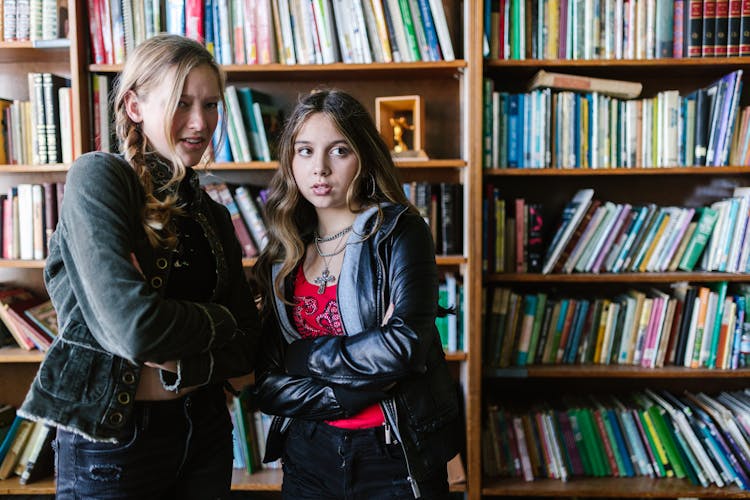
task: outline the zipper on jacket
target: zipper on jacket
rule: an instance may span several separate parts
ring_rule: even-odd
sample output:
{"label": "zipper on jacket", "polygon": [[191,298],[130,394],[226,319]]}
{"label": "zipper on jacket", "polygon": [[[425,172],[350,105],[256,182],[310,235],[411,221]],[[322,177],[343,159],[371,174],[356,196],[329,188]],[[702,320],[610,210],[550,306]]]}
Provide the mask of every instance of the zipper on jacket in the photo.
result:
{"label": "zipper on jacket", "polygon": [[396,406],[394,397],[381,401],[381,407],[384,413],[386,424],[386,443],[388,443],[388,438],[390,434],[389,426],[398,441],[403,452],[407,473],[407,478],[406,478],[410,485],[415,499],[417,499],[421,496],[418,484],[413,477],[409,461],[403,441],[400,435]]}

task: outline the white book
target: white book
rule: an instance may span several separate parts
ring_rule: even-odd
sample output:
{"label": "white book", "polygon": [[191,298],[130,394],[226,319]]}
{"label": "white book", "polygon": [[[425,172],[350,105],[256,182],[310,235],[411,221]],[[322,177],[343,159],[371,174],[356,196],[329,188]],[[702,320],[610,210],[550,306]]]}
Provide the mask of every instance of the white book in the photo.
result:
{"label": "white book", "polygon": [[291,16],[289,4],[289,0],[275,0],[279,16],[279,22],[281,30],[281,37],[282,45],[279,49],[279,61],[288,65],[292,65],[297,63],[295,52],[293,30],[292,32]]}
{"label": "white book", "polygon": [[33,258],[36,260],[41,260],[45,258],[45,229],[44,225],[45,221],[44,212],[44,192],[41,184],[32,184],[32,207],[33,229]]}
{"label": "white book", "polygon": [[442,55],[444,61],[451,61],[455,60],[455,56],[443,6],[443,0],[429,0],[429,2],[433,19],[437,33]]}
{"label": "white book", "polygon": [[458,349],[458,311],[459,307],[458,300],[458,285],[455,274],[451,272],[446,272],[445,277],[447,292],[447,301],[448,307],[454,307],[456,312],[455,314],[448,315],[447,320],[447,333],[448,343],[447,348],[448,352],[456,352]]}
{"label": "white book", "polygon": [[392,20],[393,29],[395,33],[396,43],[402,62],[413,62],[413,60],[407,39],[404,22],[403,23],[398,0],[382,0],[387,4],[387,8]]}
{"label": "white book", "polygon": [[30,260],[34,259],[34,230],[33,201],[32,184],[25,183],[17,185],[18,199],[18,218],[19,240],[19,258],[25,260]]}
{"label": "white book", "polygon": [[350,11],[349,14],[354,45],[355,57],[355,62],[360,63],[369,64],[373,62],[372,54],[369,45],[367,33],[367,29],[361,3],[360,1],[352,1],[348,3]]}
{"label": "white book", "polygon": [[72,104],[71,87],[62,87],[58,89],[59,97],[59,107],[61,144],[62,162],[70,164],[73,160],[73,128],[71,108]]}
{"label": "white book", "polygon": [[707,366],[707,362],[711,348],[716,318],[715,318],[718,305],[718,292],[710,291],[708,300],[703,337],[701,343],[701,350],[698,363],[701,368]]}
{"label": "white book", "polygon": [[235,189],[234,197],[237,203],[239,210],[249,229],[258,249],[262,251],[268,241],[267,232],[267,228],[253,199],[249,191],[244,186],[240,186]]}
{"label": "white book", "polygon": [[325,64],[330,64],[338,61],[338,49],[336,41],[335,30],[333,16],[333,11],[329,0],[312,0],[315,24],[320,42],[322,61]]}
{"label": "white book", "polygon": [[730,247],[727,260],[726,272],[738,272],[739,268],[739,260],[744,237],[748,223],[749,198],[747,196],[737,197],[738,208],[735,215],[734,231],[730,239]]}
{"label": "white book", "polygon": [[355,62],[355,50],[350,17],[350,10],[344,0],[332,0],[332,4],[335,17],[335,28],[338,37],[341,61],[347,64]]}
{"label": "white book", "polygon": [[690,368],[695,344],[695,338],[699,314],[700,304],[700,299],[696,296],[693,307],[689,327],[687,340],[685,346],[685,353],[683,366]]}
{"label": "white book", "polygon": [[594,193],[593,189],[582,189],[577,192],[569,203],[565,207],[561,216],[561,224],[554,235],[545,257],[545,261],[542,273],[548,275],[556,263],[559,256],[589,205]]}
{"label": "white book", "polygon": [[238,99],[236,87],[232,85],[226,87],[225,91],[227,108],[228,126],[234,130],[234,134],[229,133],[230,145],[235,162],[249,162],[253,160],[250,151],[250,145],[248,139],[248,132],[245,127],[242,115],[242,111]]}
{"label": "white book", "polygon": [[[362,0],[362,8],[364,16],[366,28],[367,38],[369,42],[369,46],[374,62],[380,63],[387,62],[391,62],[390,60],[386,61],[386,56],[384,52],[384,48],[380,41],[380,37],[376,17],[371,0]],[[388,54],[388,59],[390,59],[390,54]]]}

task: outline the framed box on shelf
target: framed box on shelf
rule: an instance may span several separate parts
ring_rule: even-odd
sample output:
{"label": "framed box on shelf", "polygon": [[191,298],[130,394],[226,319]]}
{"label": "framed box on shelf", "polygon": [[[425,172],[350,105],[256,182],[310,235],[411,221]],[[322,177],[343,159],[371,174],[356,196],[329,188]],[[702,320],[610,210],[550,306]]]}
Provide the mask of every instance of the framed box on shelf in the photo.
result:
{"label": "framed box on shelf", "polygon": [[403,96],[376,97],[376,126],[389,148],[394,159],[423,160],[429,159],[423,148],[424,142],[424,109],[422,97],[418,95],[407,95]]}

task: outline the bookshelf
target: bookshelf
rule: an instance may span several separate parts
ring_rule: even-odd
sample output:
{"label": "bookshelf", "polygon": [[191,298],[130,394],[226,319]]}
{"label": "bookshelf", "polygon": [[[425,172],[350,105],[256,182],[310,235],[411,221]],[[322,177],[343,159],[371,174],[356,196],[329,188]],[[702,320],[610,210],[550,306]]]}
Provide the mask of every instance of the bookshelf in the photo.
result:
{"label": "bookshelf", "polygon": [[[481,376],[480,350],[474,348],[480,338],[479,325],[481,283],[475,243],[481,220],[475,211],[474,199],[481,193],[481,177],[477,168],[478,152],[475,145],[481,133],[481,124],[477,124],[482,71],[481,40],[474,35],[480,30],[481,2],[442,0],[456,60],[431,62],[298,64],[223,64],[228,84],[250,86],[273,96],[275,104],[287,112],[293,108],[299,93],[321,86],[341,88],[353,94],[375,115],[375,97],[419,94],[425,103],[425,137],[423,145],[431,159],[424,161],[400,160],[396,162],[404,182],[456,183],[463,186],[463,250],[458,255],[437,255],[439,273],[452,272],[463,282],[463,349],[446,354],[452,372],[461,384],[464,396],[466,425],[466,453],[463,458],[468,482],[450,486],[452,492],[467,494],[471,498],[480,498],[480,396],[478,384]],[[89,26],[92,22],[84,0],[69,0],[69,47],[36,48],[32,42],[0,42],[0,88],[10,93],[1,97],[29,99],[27,77],[30,72],[50,72],[70,78],[74,129],[74,158],[94,149],[93,98],[92,75],[116,77],[122,69],[122,64],[94,64]],[[44,354],[13,348],[0,349],[0,401],[19,406]],[[70,164],[0,165],[0,193],[19,183],[63,182]],[[278,162],[215,163],[203,175],[230,183],[266,186]],[[0,282],[15,282],[44,295],[42,276],[44,260],[0,260]],[[236,469],[233,475],[233,489],[252,493],[260,498],[279,498],[281,471],[265,470],[251,475]],[[53,479],[22,486],[17,477],[0,482],[0,495],[53,494]],[[242,263],[248,273],[256,260],[247,257]]]}
{"label": "bookshelf", "polygon": [[[636,205],[651,202],[664,206],[705,206],[730,195],[733,187],[750,185],[748,166],[730,164],[722,167],[683,166],[656,168],[637,165],[632,168],[509,168],[502,164],[475,170],[474,188],[480,190],[489,183],[499,187],[505,201],[519,198],[542,203],[548,244],[565,205],[579,189],[593,188],[597,199]],[[558,401],[559,394],[569,394],[573,398],[589,394],[625,393],[646,388],[663,389],[679,395],[682,391],[714,393],[746,388],[749,373],[747,368],[722,370],[665,365],[657,368],[611,364],[534,364],[500,367],[486,365],[482,334],[491,335],[484,324],[478,323],[472,333],[472,369],[480,370],[478,387],[481,400],[474,408],[477,424],[487,428],[487,407],[494,404],[523,408],[548,401]],[[750,68],[750,57],[631,59],[527,59],[484,59],[478,78],[492,78],[495,90],[512,93],[528,92],[525,87],[539,69],[561,73],[641,82],[643,86],[642,97],[652,97],[662,90],[679,90],[681,95],[706,86],[732,71],[742,68],[745,87],[740,98],[740,107],[747,104],[747,73]],[[481,497],[584,498],[668,498],[689,497],[712,498],[744,498],[748,494],[735,485],[720,488],[695,486],[686,479],[637,477],[572,477],[567,480],[537,478],[528,482],[519,477],[499,477],[484,473],[485,463],[480,459],[479,480]],[[693,272],[643,272],[550,274],[509,272],[483,272],[480,263],[476,273],[483,275],[474,291],[476,295],[497,287],[505,287],[522,294],[546,293],[550,296],[569,297],[610,297],[629,289],[647,290],[651,288],[666,290],[675,282],[709,285],[727,281],[730,287],[750,282],[748,273]],[[482,191],[474,199],[474,220],[487,222],[482,215]],[[482,115],[481,103],[473,102],[475,117],[479,120]],[[481,263],[482,249],[475,245],[473,260]],[[479,143],[474,154],[481,162],[483,146]],[[474,224],[477,241],[482,239],[480,224]],[[479,21],[484,19],[481,6],[477,13]],[[480,316],[484,308],[477,306],[475,313]]]}

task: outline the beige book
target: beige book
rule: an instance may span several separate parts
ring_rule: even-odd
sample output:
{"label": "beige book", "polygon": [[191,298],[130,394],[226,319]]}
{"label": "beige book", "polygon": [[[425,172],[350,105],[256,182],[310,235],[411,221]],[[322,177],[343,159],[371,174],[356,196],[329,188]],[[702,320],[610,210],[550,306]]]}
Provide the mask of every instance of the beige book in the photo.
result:
{"label": "beige book", "polygon": [[625,99],[632,99],[638,97],[642,90],[642,84],[637,82],[589,77],[587,76],[573,75],[550,72],[543,70],[539,70],[532,79],[527,90],[533,90],[541,87],[566,90],[589,92],[596,92],[618,98]]}

